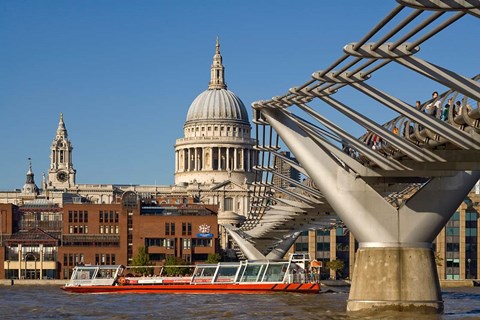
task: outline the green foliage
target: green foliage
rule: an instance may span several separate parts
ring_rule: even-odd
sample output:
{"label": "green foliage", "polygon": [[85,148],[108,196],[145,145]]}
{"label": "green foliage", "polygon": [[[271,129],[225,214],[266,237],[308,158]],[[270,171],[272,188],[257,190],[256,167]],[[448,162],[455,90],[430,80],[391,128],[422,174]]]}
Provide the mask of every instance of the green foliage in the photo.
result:
{"label": "green foliage", "polygon": [[435,251],[435,262],[437,266],[443,266],[443,263],[442,263],[444,259],[441,256],[439,252]]}
{"label": "green foliage", "polygon": [[[166,260],[164,268],[164,273],[168,276],[190,275],[194,270],[190,267],[188,267],[188,263],[183,259],[174,257],[175,256],[169,256]],[[185,264],[185,267],[181,267],[184,266]]]}
{"label": "green foliage", "polygon": [[332,260],[326,262],[326,267],[332,270],[337,274],[341,275],[341,271],[345,268],[345,262],[342,260]]}
{"label": "green foliage", "polygon": [[219,261],[220,263],[221,258],[220,254],[216,253],[211,253],[209,254],[208,255],[208,259],[207,257],[206,263],[217,264]]}
{"label": "green foliage", "polygon": [[147,266],[151,265],[149,257],[147,250],[144,246],[138,248],[137,254],[132,260],[132,266],[141,266],[145,268],[135,268],[133,269],[134,273],[139,274],[145,275],[152,274],[153,272],[153,268],[148,268],[143,266]]}

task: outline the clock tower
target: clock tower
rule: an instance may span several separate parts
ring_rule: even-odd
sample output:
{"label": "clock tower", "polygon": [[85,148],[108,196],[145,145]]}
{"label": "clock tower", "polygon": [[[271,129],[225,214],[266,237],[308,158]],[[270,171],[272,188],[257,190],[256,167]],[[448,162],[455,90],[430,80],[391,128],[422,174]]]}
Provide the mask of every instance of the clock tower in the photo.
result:
{"label": "clock tower", "polygon": [[72,158],[72,152],[73,148],[71,143],[68,139],[68,135],[63,118],[63,114],[60,114],[60,119],[56,135],[52,143],[50,159],[51,160],[50,167],[48,174],[48,187],[61,189],[73,187],[75,184],[75,177],[76,171],[73,167]]}

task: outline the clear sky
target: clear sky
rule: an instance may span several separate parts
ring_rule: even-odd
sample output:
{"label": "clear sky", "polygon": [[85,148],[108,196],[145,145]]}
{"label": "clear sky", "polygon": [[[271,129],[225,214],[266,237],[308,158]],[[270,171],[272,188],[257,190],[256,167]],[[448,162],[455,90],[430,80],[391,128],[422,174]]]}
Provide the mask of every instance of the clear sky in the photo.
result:
{"label": "clear sky", "polygon": [[[50,148],[58,125],[59,114],[63,113],[70,140],[74,147],[73,162],[77,172],[77,183],[132,184],[166,185],[173,184],[175,139],[183,137],[183,126],[189,106],[198,94],[207,89],[216,36],[220,37],[221,49],[228,88],[242,99],[251,116],[251,102],[284,94],[291,87],[305,83],[313,72],[325,68],[340,56],[344,45],[358,40],[398,4],[394,0],[334,1],[263,1],[257,0],[235,1],[149,1],[91,0],[73,1],[2,0],[0,6],[0,191],[23,187],[28,166],[27,158],[32,158],[36,182],[40,186],[42,172],[48,173]],[[468,16],[429,42],[423,52],[426,59],[469,76],[478,73],[479,31],[478,19]],[[402,98],[411,102],[423,95],[426,100],[436,87],[427,81],[404,90]],[[402,88],[404,79],[392,70],[391,74],[380,79],[386,88]]]}

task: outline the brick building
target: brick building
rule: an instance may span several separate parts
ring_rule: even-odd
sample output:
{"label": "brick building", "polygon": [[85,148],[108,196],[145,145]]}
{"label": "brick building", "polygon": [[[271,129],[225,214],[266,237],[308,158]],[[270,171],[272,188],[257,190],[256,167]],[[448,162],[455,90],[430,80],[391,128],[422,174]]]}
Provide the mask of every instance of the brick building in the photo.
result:
{"label": "brick building", "polygon": [[10,204],[0,204],[1,255],[0,268],[0,278],[21,278],[40,279],[51,278],[64,279],[69,278],[74,266],[80,264],[106,265],[111,264],[119,264],[130,265],[140,247],[146,247],[152,264],[161,266],[169,256],[181,258],[191,263],[206,261],[209,254],[219,252],[217,212],[217,206],[188,203],[157,206],[155,201],[148,204],[143,203],[135,192],[126,192],[118,203],[106,204],[80,203],[65,203],[63,207],[48,201],[33,201],[22,206]]}

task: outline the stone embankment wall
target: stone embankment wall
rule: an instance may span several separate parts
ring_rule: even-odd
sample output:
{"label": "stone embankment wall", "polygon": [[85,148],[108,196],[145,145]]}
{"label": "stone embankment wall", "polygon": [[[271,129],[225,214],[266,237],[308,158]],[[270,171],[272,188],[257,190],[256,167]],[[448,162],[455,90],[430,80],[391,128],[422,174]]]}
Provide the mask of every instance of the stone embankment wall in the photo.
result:
{"label": "stone embankment wall", "polygon": [[14,279],[8,279],[4,280],[0,280],[0,286],[24,285],[48,285],[63,286],[68,281],[66,280],[34,280]]}

